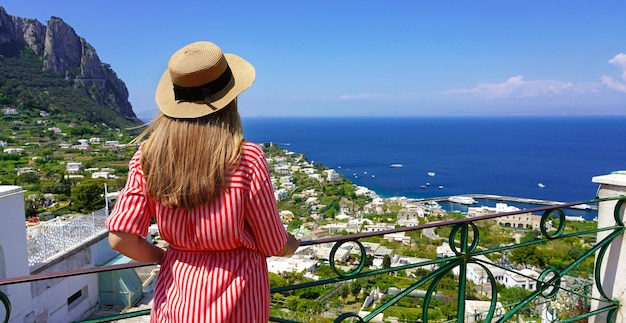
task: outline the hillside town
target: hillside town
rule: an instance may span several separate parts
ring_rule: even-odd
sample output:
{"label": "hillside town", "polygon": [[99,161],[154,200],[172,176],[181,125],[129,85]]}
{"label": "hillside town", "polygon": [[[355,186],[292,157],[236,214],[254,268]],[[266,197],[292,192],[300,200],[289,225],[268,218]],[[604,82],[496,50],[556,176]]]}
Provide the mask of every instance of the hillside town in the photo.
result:
{"label": "hillside town", "polygon": [[[336,214],[331,219],[319,213],[328,207],[321,202],[323,193],[313,188],[302,189],[292,182],[296,173],[305,174],[310,179],[323,183],[345,183],[345,179],[333,169],[319,169],[302,157],[292,152],[285,151],[283,155],[266,158],[273,174],[272,180],[275,190],[275,197],[279,201],[291,198],[301,198],[307,210],[311,210],[309,222],[304,222],[292,231],[305,240],[313,240],[329,236],[383,231],[403,227],[414,227],[433,219],[445,217],[447,213],[435,200],[414,199],[403,197],[382,197],[365,187],[355,186],[354,195],[367,198],[368,202],[358,209],[354,209],[354,203],[348,199],[342,200]],[[290,259],[275,257],[268,259],[270,270],[276,273],[295,271],[305,273],[313,279],[317,260],[329,260],[330,245],[315,247],[303,247]],[[394,250],[377,243],[364,243],[367,254],[374,257],[372,269],[381,268],[383,259],[387,255],[391,260],[391,266],[421,262],[429,259],[404,256],[394,253]],[[523,213],[514,216],[497,218],[497,223],[504,228],[516,228],[532,230],[539,230],[541,216],[528,213]],[[518,211],[518,208],[501,203],[497,203],[495,208],[484,206],[469,207],[465,217],[475,217],[489,214]],[[382,240],[410,246],[417,242],[404,232],[384,234]],[[436,257],[447,257],[455,255],[445,238],[440,237],[433,233],[430,238],[440,244],[436,249]],[[504,282],[508,287],[518,286],[530,289],[534,288],[527,279],[521,280],[514,275],[508,276],[505,274],[497,279]],[[350,247],[344,247],[340,253],[335,254],[336,260],[346,261],[350,254],[358,253]],[[294,219],[294,213],[288,210],[281,210],[280,215],[287,228]],[[472,273],[467,275],[477,284],[484,283],[479,276]],[[538,273],[533,271],[531,276],[537,277]],[[378,215],[372,219],[371,215]]]}
{"label": "hillside town", "polygon": [[[396,267],[411,269],[401,270],[402,279],[415,281],[428,272],[437,270],[438,264],[420,265],[433,259],[443,259],[456,256],[458,251],[449,244],[449,227],[443,226],[421,230],[410,230],[426,223],[444,223],[449,220],[505,212],[517,212],[516,216],[497,217],[488,235],[480,243],[519,243],[526,232],[539,232],[542,216],[520,211],[520,209],[499,201],[494,208],[477,204],[468,196],[445,197],[434,199],[415,199],[404,197],[383,197],[368,188],[355,185],[335,170],[307,160],[304,155],[285,150],[271,143],[263,143],[272,177],[275,197],[278,202],[281,219],[288,230],[304,241],[308,241],[360,234],[372,234],[372,237],[359,239],[359,243],[347,242],[337,247],[335,242],[308,244],[299,248],[293,257],[267,257],[268,269],[276,278],[295,276],[308,281],[327,280],[329,265],[343,272],[351,272],[362,260],[366,265],[364,270],[373,271]],[[76,133],[66,134],[81,126],[69,124],[62,130],[57,127],[48,127],[46,132],[59,139],[52,156],[40,156],[42,144],[22,144],[14,139],[10,144],[6,141],[1,142],[5,156],[30,156],[28,165],[15,167],[16,176],[24,179],[27,173],[45,179],[43,167],[49,167],[51,161],[59,161],[64,180],[71,181],[76,188],[88,179],[101,181],[118,190],[125,179],[125,163],[136,148],[122,143],[128,140],[128,135],[114,129],[102,131],[103,136],[76,136]],[[56,257],[104,232],[103,222],[83,224],[97,218],[74,213],[60,216],[50,211],[64,204],[55,194],[45,194],[37,206],[46,216],[27,217],[29,254],[28,262],[32,269],[43,265],[52,257]],[[511,263],[505,253],[495,257],[478,256],[486,265],[468,264],[465,276],[475,292],[466,302],[466,311],[481,311],[488,309],[491,290],[487,271],[493,275],[494,282],[506,289],[521,289],[529,293],[534,289],[542,268],[533,264]],[[347,309],[366,315],[371,307],[401,291],[393,286],[377,286],[370,281],[351,293],[352,297],[342,297],[335,309],[336,314]],[[92,228],[71,239],[51,233],[50,227],[62,228],[67,226]],[[114,311],[127,311],[149,305],[150,293],[148,288],[137,301]],[[467,212],[448,212],[440,206],[442,201],[467,204]],[[278,311],[276,315],[288,315],[278,310],[290,308],[280,296],[273,303],[273,311]],[[117,194],[114,189],[106,193],[105,213],[113,206]],[[377,322],[394,322],[394,313],[375,318]],[[155,279],[154,269],[141,279],[147,286]],[[151,229],[151,239],[162,244],[157,229],[154,225]],[[345,283],[332,288],[326,295],[337,294]],[[47,116],[39,115],[43,123],[37,126],[45,126]],[[27,128],[35,126],[28,124],[14,125]],[[27,200],[34,199],[37,195],[27,194]],[[102,315],[103,311],[98,310],[91,315]],[[457,267],[453,272],[457,277],[460,273]],[[20,115],[7,110],[10,116]],[[316,318],[321,312],[311,313]],[[358,259],[363,253],[367,259]],[[101,161],[94,163],[94,156]]]}
{"label": "hillside town", "polygon": [[[313,282],[332,278],[332,267],[341,272],[351,272],[363,261],[365,271],[383,270],[396,267],[406,268],[395,274],[391,285],[373,281],[343,283],[318,293],[317,299],[330,297],[334,305],[310,312],[308,317],[321,319],[350,310],[364,317],[377,305],[401,292],[396,280],[415,281],[427,273],[436,270],[440,264],[428,264],[431,260],[457,256],[458,250],[449,244],[450,226],[411,230],[427,223],[444,223],[452,219],[475,218],[489,214],[515,212],[514,216],[496,217],[490,225],[490,231],[481,240],[481,247],[494,247],[503,243],[518,243],[529,233],[538,234],[542,217],[501,202],[494,207],[479,205],[468,196],[443,197],[432,199],[415,199],[404,197],[384,197],[365,187],[355,185],[335,170],[307,160],[304,155],[289,151],[270,143],[263,143],[282,222],[288,230],[305,242],[361,234],[372,235],[357,241],[316,243],[302,245],[292,257],[267,257],[268,268],[275,282],[283,286],[295,279]],[[81,200],[73,194],[75,189],[95,180],[99,188],[106,183],[111,190],[101,194],[104,214],[110,210],[125,179],[126,162],[136,148],[122,143],[128,141],[129,135],[101,124],[101,134],[76,136],[79,125],[67,124],[62,131],[59,127],[50,127],[45,131],[56,139],[56,147],[48,151],[49,155],[41,155],[43,147],[50,147],[51,143],[23,143],[15,137],[1,143],[4,156],[29,156],[27,165],[15,163],[15,178],[22,180],[35,176],[32,182],[53,181],[57,173],[73,187],[72,194],[27,194],[26,201],[36,202],[37,216],[27,216],[28,265],[32,268],[44,268],[49,260],[67,252],[105,232],[101,215],[93,216],[77,213],[59,214]],[[473,291],[466,303],[466,311],[488,311],[492,282],[501,285],[503,289],[523,290],[526,295],[536,288],[542,268],[536,264],[512,261],[507,253],[498,253],[497,257],[477,256],[484,265],[469,263],[464,274]],[[151,295],[148,287],[158,273],[158,268],[154,268],[145,275],[137,276],[145,288],[134,302],[112,306],[112,311],[102,310],[102,304],[89,306],[85,313],[97,316],[149,307]],[[273,296],[272,314],[281,317],[290,317],[301,310],[295,304],[312,306],[306,296]],[[375,322],[397,322],[402,318],[417,318],[417,313],[400,315],[392,313],[376,315]],[[443,202],[467,204],[467,212],[447,212],[439,203]],[[156,243],[166,246],[159,236],[157,226],[151,226],[150,237]],[[585,280],[575,279],[568,282],[574,285],[586,284]],[[345,288],[353,284],[360,285],[346,295]],[[446,317],[445,311],[432,311],[435,317]],[[26,123],[12,126],[27,129],[34,126]],[[69,227],[74,228],[72,238],[65,236]],[[441,290],[441,294],[455,294],[454,290]],[[458,280],[459,267],[452,271]],[[117,260],[98,261],[103,264],[121,260]],[[424,297],[423,290],[414,297]],[[506,304],[499,302],[497,306],[502,309]],[[540,316],[542,308],[533,310]],[[567,217],[576,223],[581,219]],[[48,116],[38,115],[44,122]],[[7,111],[13,117],[20,115]],[[37,187],[27,184],[25,188]],[[488,271],[494,280],[490,281]]]}

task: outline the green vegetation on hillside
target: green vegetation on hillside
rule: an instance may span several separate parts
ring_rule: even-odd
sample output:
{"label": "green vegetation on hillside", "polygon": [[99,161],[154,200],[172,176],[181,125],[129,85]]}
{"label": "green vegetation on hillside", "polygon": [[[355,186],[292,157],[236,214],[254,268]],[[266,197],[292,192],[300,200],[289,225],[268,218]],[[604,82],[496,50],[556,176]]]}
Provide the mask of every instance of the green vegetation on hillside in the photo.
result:
{"label": "green vegetation on hillside", "polygon": [[0,108],[16,108],[23,114],[29,113],[37,115],[42,111],[49,113],[51,119],[59,122],[85,124],[86,125],[103,123],[116,128],[130,127],[142,123],[137,119],[126,119],[110,109],[101,106],[73,86],[73,82],[65,79],[61,76],[44,70],[42,60],[29,50],[22,50],[18,56],[0,55]]}

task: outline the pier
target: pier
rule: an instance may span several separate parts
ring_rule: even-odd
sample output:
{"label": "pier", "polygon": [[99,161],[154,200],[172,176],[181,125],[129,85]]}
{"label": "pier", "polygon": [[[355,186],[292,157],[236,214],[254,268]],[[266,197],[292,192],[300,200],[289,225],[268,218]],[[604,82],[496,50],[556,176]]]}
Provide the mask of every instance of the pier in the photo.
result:
{"label": "pier", "polygon": [[[586,210],[591,210],[598,211],[597,205],[591,204],[587,204],[583,201],[576,203],[567,203],[555,201],[537,199],[516,197],[498,195],[486,194],[463,194],[458,196],[464,196],[471,197],[475,199],[482,199],[495,200],[507,202],[513,202],[546,206],[569,205],[570,208]],[[437,197],[421,199],[424,201],[433,201],[437,202],[448,201],[449,196],[444,196],[440,197]]]}

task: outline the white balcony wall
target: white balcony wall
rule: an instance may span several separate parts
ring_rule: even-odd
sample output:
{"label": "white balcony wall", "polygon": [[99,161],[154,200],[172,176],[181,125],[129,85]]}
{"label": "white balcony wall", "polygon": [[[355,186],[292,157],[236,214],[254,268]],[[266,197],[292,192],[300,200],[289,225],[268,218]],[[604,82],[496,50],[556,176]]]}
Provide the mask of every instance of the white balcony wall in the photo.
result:
{"label": "white balcony wall", "polygon": [[[0,279],[30,275],[26,246],[24,199],[24,192],[22,188],[18,186],[0,186]],[[9,322],[27,322],[32,309],[31,296],[31,291],[28,284],[15,284],[11,285],[0,286],[0,290],[8,296],[11,302],[11,316]],[[6,317],[6,311],[0,302],[0,322]]]}
{"label": "white balcony wall", "polygon": [[[621,306],[618,310],[615,322],[619,323],[626,322],[626,284],[626,235],[623,234],[612,242],[603,258],[600,271],[601,275],[600,280],[604,290],[609,298],[618,300]],[[598,191],[598,198],[605,198],[626,195],[626,174],[616,173],[594,177],[593,182],[601,184]],[[616,225],[614,216],[617,200],[600,202],[598,208],[598,227],[602,228]],[[592,323],[603,323],[608,322],[607,313],[591,317],[589,321]],[[594,299],[591,304],[591,311],[602,308],[605,304]],[[604,231],[597,234],[597,241],[600,241],[613,231]],[[597,287],[594,283],[593,298],[597,299],[601,297]],[[618,216],[625,222],[625,207],[622,207]]]}

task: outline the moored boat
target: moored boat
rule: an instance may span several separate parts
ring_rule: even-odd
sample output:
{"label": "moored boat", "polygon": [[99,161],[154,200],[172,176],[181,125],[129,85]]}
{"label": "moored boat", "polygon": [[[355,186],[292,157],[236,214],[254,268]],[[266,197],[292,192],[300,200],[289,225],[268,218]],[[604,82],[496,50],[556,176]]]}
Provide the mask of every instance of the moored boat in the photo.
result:
{"label": "moored boat", "polygon": [[469,205],[477,203],[477,201],[471,197],[467,196],[452,196],[447,199],[451,202],[467,205]]}

